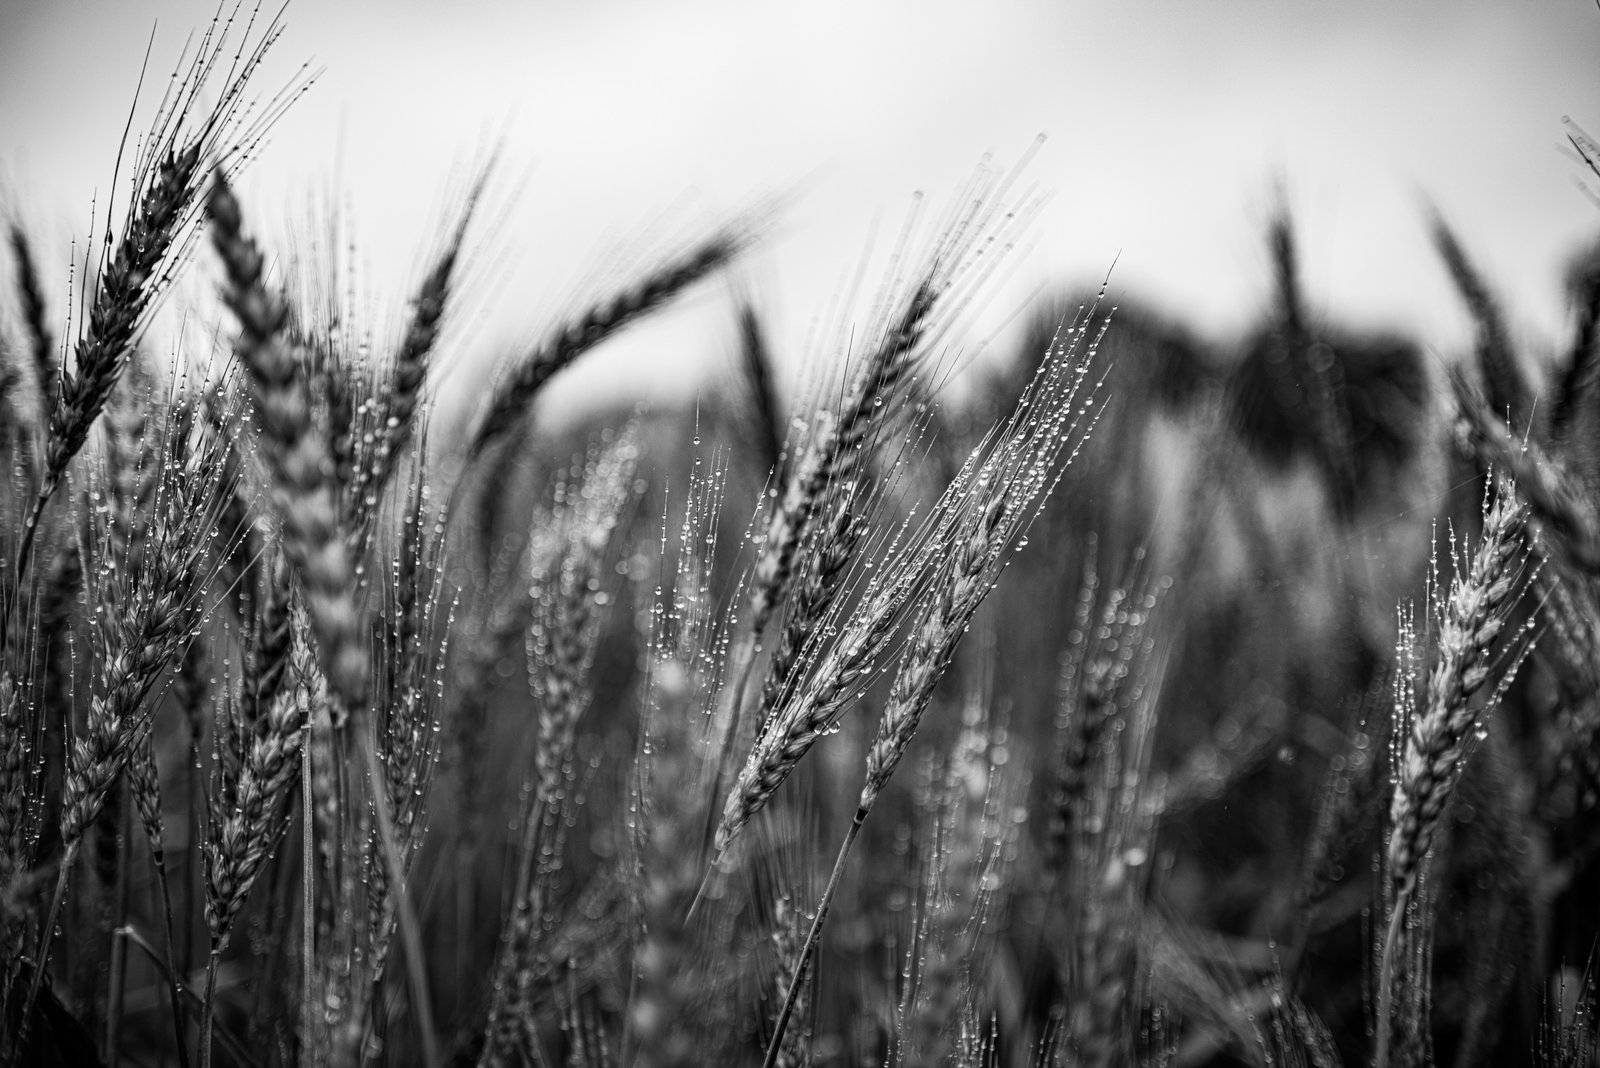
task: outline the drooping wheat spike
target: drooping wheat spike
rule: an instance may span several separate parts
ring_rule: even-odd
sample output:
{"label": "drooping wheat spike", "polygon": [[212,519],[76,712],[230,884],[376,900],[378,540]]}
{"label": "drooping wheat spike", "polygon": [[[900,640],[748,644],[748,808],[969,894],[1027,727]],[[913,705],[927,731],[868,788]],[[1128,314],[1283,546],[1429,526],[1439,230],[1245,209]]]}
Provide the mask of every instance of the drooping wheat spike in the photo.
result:
{"label": "drooping wheat spike", "polygon": [[897,317],[885,330],[850,387],[837,416],[819,415],[796,469],[796,475],[769,522],[763,549],[755,567],[751,595],[751,633],[758,641],[793,583],[795,555],[827,493],[857,488],[857,474],[890,435],[894,419],[900,411],[901,388],[917,371],[919,347],[935,325],[931,320],[940,292],[948,283],[940,272],[948,266],[937,261],[908,297]]}
{"label": "drooping wheat spike", "polygon": [[[1091,428],[1079,395],[1093,352],[1082,354],[1075,343],[1055,344],[1047,354],[1007,422],[976,449],[930,515],[934,552],[926,603],[920,607],[866,762],[866,774],[854,820],[843,843],[803,951],[797,975],[803,981],[853,841],[909,745],[932,698],[978,608],[993,589],[1004,562],[1060,480]],[[808,735],[811,725],[786,716],[776,721],[766,736],[776,754]],[[770,1068],[789,1015],[781,1011],[766,1061]],[[767,762],[781,782],[799,758]],[[749,806],[755,792],[740,793],[738,786],[729,803]],[[792,991],[785,1008],[791,1008],[797,991]]]}
{"label": "drooping wheat spike", "polygon": [[[932,641],[938,628],[928,606],[910,608],[935,577],[952,579],[950,556],[957,553],[967,568],[961,601],[945,601],[940,618],[970,617],[993,583],[995,570],[1053,489],[1092,425],[1092,411],[1079,392],[1103,330],[1092,339],[1075,325],[1054,342],[1007,420],[977,447],[930,514],[907,538],[891,540],[864,594],[810,678],[774,715],[771,724],[747,759],[727,799],[715,834],[714,849],[720,857],[753,814],[761,809],[821,735],[835,726],[880,667],[879,662],[908,610],[915,610],[928,628],[927,660],[917,663],[917,685],[905,691],[908,697],[932,688],[942,670],[936,663],[941,644]],[[909,701],[878,754],[879,770],[892,770],[901,726],[913,732],[919,713]]]}
{"label": "drooping wheat spike", "polygon": [[483,452],[513,430],[547,382],[576,359],[640,317],[658,309],[687,288],[731,262],[750,240],[742,230],[733,230],[713,236],[685,255],[660,266],[633,286],[592,307],[575,320],[563,324],[533,350],[520,358],[493,392],[468,448],[469,460],[476,460]]}
{"label": "drooping wheat spike", "polygon": [[244,233],[239,205],[225,178],[219,174],[213,183],[207,209],[213,223],[213,242],[227,270],[223,297],[241,325],[236,354],[249,374],[285,552],[295,565],[329,685],[338,699],[336,724],[349,715],[365,716],[370,685],[367,635],[360,603],[356,568],[342,528],[341,493],[331,470],[329,440],[313,420],[305,365],[287,335],[288,310],[284,300],[267,289],[263,275],[264,260],[254,241]]}
{"label": "drooping wheat spike", "polygon": [[1386,897],[1391,913],[1382,952],[1376,1053],[1378,1068],[1385,1068],[1392,1040],[1424,1029],[1425,1021],[1392,1017],[1412,941],[1409,913],[1435,832],[1487,711],[1473,704],[1475,695],[1489,685],[1492,698],[1498,698],[1521,661],[1521,653],[1506,666],[1496,654],[1496,644],[1522,588],[1528,552],[1522,536],[1523,509],[1512,492],[1500,492],[1486,510],[1482,537],[1465,574],[1456,576],[1447,595],[1441,594],[1433,607],[1438,625],[1437,650],[1428,678],[1425,704],[1396,728],[1408,731],[1390,807],[1390,835],[1386,853]]}
{"label": "drooping wheat spike", "polygon": [[795,694],[791,701],[777,712],[746,761],[727,798],[714,837],[714,851],[720,858],[750,819],[767,803],[815,742],[838,722],[858,695],[880,669],[879,660],[890,645],[905,607],[910,582],[892,585],[855,611],[849,624],[818,669],[816,677]]}
{"label": "drooping wheat spike", "polygon": [[1455,284],[1473,318],[1477,331],[1476,353],[1479,366],[1486,383],[1491,407],[1519,437],[1528,433],[1532,410],[1529,388],[1518,361],[1500,308],[1475,266],[1470,261],[1456,236],[1442,217],[1436,215],[1432,221],[1434,240]]}
{"label": "drooping wheat spike", "polygon": [[54,340],[47,321],[46,305],[40,278],[28,238],[21,226],[13,224],[9,231],[9,238],[17,268],[17,280],[28,336],[29,354],[32,359],[33,376],[40,404],[40,426],[49,419],[60,372]]}

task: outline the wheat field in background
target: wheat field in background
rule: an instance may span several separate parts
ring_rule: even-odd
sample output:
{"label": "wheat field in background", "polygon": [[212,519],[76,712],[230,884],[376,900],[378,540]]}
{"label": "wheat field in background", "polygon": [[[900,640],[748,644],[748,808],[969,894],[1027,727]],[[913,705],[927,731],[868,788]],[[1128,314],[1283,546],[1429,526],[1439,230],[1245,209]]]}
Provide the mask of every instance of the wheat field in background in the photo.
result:
{"label": "wheat field in background", "polygon": [[[1014,353],[968,366],[962,332],[1038,208],[1017,171],[985,162],[951,199],[917,212],[807,385],[780,380],[803,342],[775,335],[736,269],[773,223],[766,207],[597,275],[602,287],[506,359],[468,412],[439,410],[436,389],[484,228],[488,166],[458,201],[393,331],[369,317],[327,246],[275,248],[237,179],[300,86],[262,95],[251,82],[280,30],[264,18],[218,22],[198,35],[149,128],[123,148],[116,213],[75,271],[70,309],[53,305],[25,213],[8,220],[0,387],[0,1063],[24,1065],[564,1065],[1594,1066],[1600,845],[1600,244],[1573,234],[1571,334],[1547,365],[1521,352],[1475,257],[1440,217],[1432,235],[1477,341],[1442,361],[1414,339],[1344,330],[1307,302],[1289,213],[1266,228],[1275,288],[1260,326],[1235,345],[1207,344],[1156,313],[1092,293],[1039,306]],[[686,411],[619,408],[549,432],[543,387],[605,342],[689,294],[724,303],[737,366]],[[146,342],[152,316],[180,275],[220,297],[172,353]],[[1599,178],[1597,146],[1569,123],[1571,145]]]}

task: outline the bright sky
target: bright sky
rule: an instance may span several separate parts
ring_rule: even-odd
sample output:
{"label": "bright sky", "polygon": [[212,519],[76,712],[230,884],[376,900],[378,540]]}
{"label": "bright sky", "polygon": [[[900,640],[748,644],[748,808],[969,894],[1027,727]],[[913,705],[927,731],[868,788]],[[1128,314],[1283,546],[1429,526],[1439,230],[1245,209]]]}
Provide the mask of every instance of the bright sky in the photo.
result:
{"label": "bright sky", "polygon": [[[1551,337],[1565,322],[1558,280],[1566,255],[1600,228],[1600,209],[1576,187],[1582,170],[1564,149],[1564,114],[1600,135],[1600,9],[1593,0],[1308,3],[1288,0],[805,3],[659,2],[299,2],[259,84],[283,84],[306,60],[323,71],[241,183],[266,232],[289,233],[310,196],[334,188],[349,205],[368,281],[398,309],[466,168],[491,139],[504,143],[497,208],[477,230],[475,358],[549,324],[607,247],[653,226],[713,222],[773,193],[790,196],[779,227],[746,274],[793,361],[802,356],[807,329],[858,264],[875,225],[885,245],[920,188],[941,205],[987,151],[1006,165],[1048,134],[1027,175],[1052,197],[1032,231],[1035,244],[971,337],[983,337],[1035,286],[1098,279],[1118,255],[1113,291],[1154,302],[1216,336],[1241,328],[1260,314],[1270,284],[1261,232],[1280,184],[1299,218],[1308,289],[1317,307],[1349,322],[1406,326],[1438,347],[1460,343],[1468,329],[1425,235],[1423,204],[1442,207],[1528,334]],[[63,0],[0,4],[0,210],[17,210],[42,242],[48,273],[64,294],[69,238],[86,232],[91,197],[106,189],[152,23],[157,25],[151,64],[157,86],[213,8],[204,2],[121,3]],[[584,380],[684,389],[734,348],[725,292],[712,289],[683,314],[593,361]],[[460,360],[456,390],[480,383],[471,352]]]}

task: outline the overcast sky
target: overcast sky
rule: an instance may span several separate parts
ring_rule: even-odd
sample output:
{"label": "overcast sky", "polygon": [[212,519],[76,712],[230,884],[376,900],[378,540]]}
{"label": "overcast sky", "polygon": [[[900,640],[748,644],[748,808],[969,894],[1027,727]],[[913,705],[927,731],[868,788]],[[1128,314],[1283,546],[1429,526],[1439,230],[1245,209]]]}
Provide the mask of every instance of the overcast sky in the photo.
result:
{"label": "overcast sky", "polygon": [[[1558,280],[1564,257],[1600,228],[1600,210],[1576,186],[1582,170],[1562,149],[1564,114],[1600,135],[1600,10],[1593,1],[1395,3],[1216,0],[1162,3],[1055,0],[1040,3],[404,2],[292,3],[262,85],[287,82],[304,61],[322,71],[241,183],[248,205],[284,232],[312,194],[334,188],[349,205],[368,281],[398,307],[465,168],[491,139],[504,145],[496,212],[475,233],[481,324],[470,340],[483,352],[548,323],[606,246],[652,225],[713,221],[774,193],[789,197],[781,224],[746,273],[791,354],[861,257],[876,220],[882,244],[919,189],[941,204],[987,151],[1005,165],[1049,135],[1027,173],[1052,198],[1032,230],[1034,246],[972,336],[981,337],[1034,286],[1098,279],[1118,254],[1112,289],[1160,305],[1214,336],[1241,328],[1262,312],[1269,281],[1260,232],[1281,185],[1301,225],[1308,291],[1318,308],[1346,321],[1406,327],[1440,348],[1460,342],[1467,327],[1426,239],[1422,205],[1435,202],[1455,225],[1524,330],[1549,337],[1564,323]],[[47,268],[64,293],[69,237],[86,231],[90,198],[106,190],[151,26],[157,25],[151,65],[158,83],[212,10],[208,3],[11,2],[0,5],[0,209],[17,210],[43,242]],[[595,361],[588,378],[684,384],[733,345],[725,292],[708,291],[687,314]]]}

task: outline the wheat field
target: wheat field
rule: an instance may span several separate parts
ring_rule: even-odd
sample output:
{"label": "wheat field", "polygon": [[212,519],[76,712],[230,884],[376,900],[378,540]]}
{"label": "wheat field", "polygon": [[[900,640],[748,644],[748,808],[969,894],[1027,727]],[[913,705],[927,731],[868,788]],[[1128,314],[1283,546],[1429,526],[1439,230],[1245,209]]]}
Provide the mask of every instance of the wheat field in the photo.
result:
{"label": "wheat field", "polygon": [[[966,186],[904,225],[891,263],[799,385],[780,372],[803,341],[779,335],[736,273],[780,209],[762,204],[676,244],[587,275],[597,290],[504,360],[469,411],[440,404],[441,349],[471,292],[466,263],[491,222],[489,163],[457,200],[395,328],[368,318],[324,246],[276,248],[239,179],[300,86],[261,94],[253,81],[281,30],[263,14],[202,29],[147,131],[126,143],[106,236],[78,249],[71,308],[54,307],[26,215],[8,222],[0,377],[0,1062],[21,1065],[909,1065],[1011,1066],[1594,1065],[1600,845],[1600,243],[1569,263],[1570,334],[1549,362],[1522,351],[1477,257],[1442,215],[1430,231],[1475,343],[1441,361],[1420,340],[1341,327],[1307,298],[1294,219],[1280,210],[1264,234],[1274,282],[1261,322],[1238,344],[1218,345],[1105,290],[1040,303],[1013,351],[976,364],[959,355],[969,320],[1034,222],[1039,200],[1015,168],[981,163]],[[606,342],[689,297],[725,304],[738,367],[684,410],[619,406],[552,428],[545,387]],[[167,349],[151,343],[150,323],[181,278],[220,298]],[[1577,158],[1600,179],[1597,145],[1568,123]]]}

